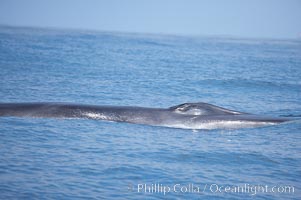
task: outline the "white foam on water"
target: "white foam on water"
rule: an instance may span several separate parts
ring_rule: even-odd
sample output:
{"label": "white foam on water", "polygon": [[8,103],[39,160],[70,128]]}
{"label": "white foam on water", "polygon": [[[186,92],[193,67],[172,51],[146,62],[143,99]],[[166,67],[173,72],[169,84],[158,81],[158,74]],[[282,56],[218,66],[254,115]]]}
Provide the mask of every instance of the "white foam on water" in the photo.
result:
{"label": "white foam on water", "polygon": [[[197,130],[203,130],[222,129],[232,129],[247,128],[251,128],[263,126],[274,125],[279,123],[270,122],[266,122],[244,121],[234,121],[228,120],[230,121],[222,120],[224,121],[216,120],[211,120],[213,121],[207,120],[209,121],[203,121],[199,123],[192,122],[190,123],[175,123],[171,122],[164,124],[159,124],[157,125],[153,124],[151,125],[160,126],[174,128],[188,129]],[[85,112],[81,114],[84,115],[82,116],[92,119],[100,120],[113,121],[118,121],[114,119],[113,120],[112,116],[105,115],[101,113]],[[129,123],[142,124],[148,124],[146,123],[141,123],[141,120],[132,120],[132,122],[127,122]]]}
{"label": "white foam on water", "polygon": [[263,126],[274,125],[278,123],[268,122],[262,122],[242,121],[207,121],[209,122],[204,122],[197,124],[192,124],[194,123],[188,124],[167,124],[162,126],[165,126],[174,128],[191,129],[202,129],[206,130],[219,129],[231,129],[246,128],[250,128]]}
{"label": "white foam on water", "polygon": [[93,119],[105,120],[109,120],[110,122],[111,118],[106,115],[105,115],[101,113],[97,113],[85,112],[86,113],[82,113],[82,115],[88,118]]}

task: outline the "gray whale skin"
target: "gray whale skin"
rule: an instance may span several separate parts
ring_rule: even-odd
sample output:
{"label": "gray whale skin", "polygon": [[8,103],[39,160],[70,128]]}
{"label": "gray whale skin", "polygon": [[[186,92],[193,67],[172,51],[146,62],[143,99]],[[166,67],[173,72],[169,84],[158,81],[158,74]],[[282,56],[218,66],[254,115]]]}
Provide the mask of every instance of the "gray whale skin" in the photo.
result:
{"label": "gray whale skin", "polygon": [[104,106],[88,105],[59,103],[0,103],[0,116],[32,117],[45,118],[82,118],[132,123],[176,128],[195,129],[225,129],[246,128],[277,124],[291,120],[290,118],[270,117],[245,113],[227,109],[210,104],[201,102],[199,103],[186,103],[164,109],[165,108],[152,108],[123,106]]}

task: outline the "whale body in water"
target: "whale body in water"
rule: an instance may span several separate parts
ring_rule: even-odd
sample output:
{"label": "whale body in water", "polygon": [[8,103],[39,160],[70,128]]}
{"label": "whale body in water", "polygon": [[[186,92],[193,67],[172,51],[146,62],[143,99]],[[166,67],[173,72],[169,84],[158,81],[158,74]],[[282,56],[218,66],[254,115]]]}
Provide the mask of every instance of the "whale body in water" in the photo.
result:
{"label": "whale body in water", "polygon": [[61,103],[0,103],[0,116],[30,117],[41,118],[82,118],[122,122],[177,128],[194,129],[225,129],[246,128],[277,124],[291,120],[290,118],[278,117],[271,117],[251,114],[227,109],[206,103],[198,102],[200,103],[186,103],[168,108],[153,108],[124,106],[106,106],[88,105]]}

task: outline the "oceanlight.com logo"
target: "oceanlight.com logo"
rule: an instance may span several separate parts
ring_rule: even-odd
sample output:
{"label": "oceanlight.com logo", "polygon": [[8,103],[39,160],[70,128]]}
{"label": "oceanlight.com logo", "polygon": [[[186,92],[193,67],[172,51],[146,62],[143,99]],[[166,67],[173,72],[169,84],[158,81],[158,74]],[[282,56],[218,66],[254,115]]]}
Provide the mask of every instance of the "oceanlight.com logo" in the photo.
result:
{"label": "oceanlight.com logo", "polygon": [[147,184],[139,183],[141,184],[134,185],[130,184],[128,188],[130,191],[135,192],[149,194],[159,194],[166,195],[170,193],[187,193],[204,194],[208,193],[219,194],[233,193],[240,194],[249,194],[253,196],[262,193],[273,194],[277,193],[293,194],[295,193],[295,187],[286,185],[287,186],[281,185],[276,186],[260,185],[252,185],[248,184],[238,185],[221,185],[213,183],[211,184],[195,184],[191,183],[187,184],[174,184],[170,185],[158,183],[151,184]]}

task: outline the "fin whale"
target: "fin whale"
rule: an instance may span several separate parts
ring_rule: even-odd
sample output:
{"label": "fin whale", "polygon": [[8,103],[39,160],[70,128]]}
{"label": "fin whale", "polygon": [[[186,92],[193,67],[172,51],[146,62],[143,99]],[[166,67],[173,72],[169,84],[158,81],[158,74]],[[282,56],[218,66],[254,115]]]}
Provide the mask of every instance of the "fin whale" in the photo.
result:
{"label": "fin whale", "polygon": [[227,109],[206,103],[198,102],[200,103],[186,103],[168,108],[150,108],[142,107],[120,106],[105,106],[89,105],[60,103],[0,103],[0,117],[7,116],[45,118],[82,118],[102,120],[140,124],[177,128],[194,129],[225,129],[246,128],[277,124],[291,120],[290,118],[280,117],[271,117],[251,114]]}

